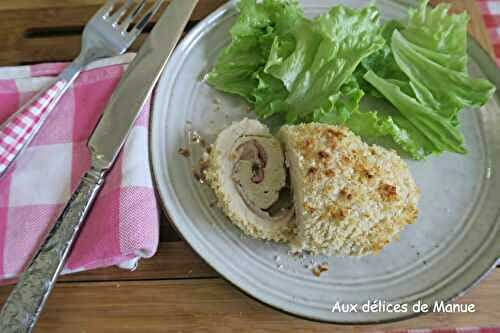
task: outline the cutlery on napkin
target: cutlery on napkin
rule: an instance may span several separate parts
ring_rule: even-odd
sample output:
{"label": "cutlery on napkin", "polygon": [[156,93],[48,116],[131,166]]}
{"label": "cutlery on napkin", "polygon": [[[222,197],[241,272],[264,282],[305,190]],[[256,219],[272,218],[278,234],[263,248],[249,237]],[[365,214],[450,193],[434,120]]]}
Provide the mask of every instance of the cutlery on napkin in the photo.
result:
{"label": "cutlery on napkin", "polygon": [[106,4],[99,9],[86,25],[83,32],[80,55],[58,75],[55,81],[24,104],[14,113],[0,124],[0,177],[35,136],[59,100],[77,77],[84,67],[97,59],[119,55],[125,52],[140,34],[147,23],[160,7],[162,0],[156,0],[153,6],[144,12],[145,0],[142,0],[134,6],[135,0],[129,0],[121,6],[117,6],[117,0],[108,0]]}
{"label": "cutlery on napkin", "polygon": [[[121,79],[88,141],[87,145],[91,156],[91,165],[80,179],[78,185],[53,226],[44,242],[20,277],[15,287],[7,299],[0,313],[0,332],[31,332],[54,285],[56,280],[62,269],[80,229],[104,183],[106,175],[115,162],[122,148],[168,60],[198,0],[175,0],[170,5],[158,22]],[[142,27],[143,18],[135,27]],[[133,27],[130,33],[134,33]]]}
{"label": "cutlery on napkin", "polygon": [[[0,279],[4,282],[19,275],[43,240],[47,232],[78,183],[78,178],[90,165],[90,155],[85,145],[105,106],[128,64],[133,58],[133,53],[96,61],[85,68],[57,105],[38,135],[0,180]],[[157,250],[159,236],[158,213],[149,165],[148,136],[149,103],[136,121],[119,159],[111,170],[101,193],[79,236],[62,273],[74,272],[113,265],[133,269],[139,259],[151,257]],[[51,82],[64,68],[67,64],[58,63],[16,67],[0,68],[0,122],[17,109],[25,100]]]}

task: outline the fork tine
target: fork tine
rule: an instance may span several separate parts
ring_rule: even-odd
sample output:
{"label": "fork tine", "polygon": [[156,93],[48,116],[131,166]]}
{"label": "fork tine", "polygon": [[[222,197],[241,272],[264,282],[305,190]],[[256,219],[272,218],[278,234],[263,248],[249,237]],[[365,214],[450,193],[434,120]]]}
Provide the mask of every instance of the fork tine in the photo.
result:
{"label": "fork tine", "polygon": [[144,28],[146,25],[159,9],[161,7],[163,0],[156,0],[155,4],[140,18],[136,26],[131,30],[130,35],[134,38],[138,36]]}
{"label": "fork tine", "polygon": [[95,17],[99,16],[103,17],[107,17],[110,12],[117,2],[117,0],[108,0],[103,6],[99,8],[99,9],[94,16]]}
{"label": "fork tine", "polygon": [[125,18],[121,24],[122,31],[124,31],[125,32],[134,19],[138,16],[144,7],[146,0],[143,0],[139,2],[131,12],[126,19]]}
{"label": "fork tine", "polygon": [[134,2],[134,0],[127,0],[127,2],[120,7],[110,18],[110,22],[115,25],[118,23],[118,22],[123,16]]}

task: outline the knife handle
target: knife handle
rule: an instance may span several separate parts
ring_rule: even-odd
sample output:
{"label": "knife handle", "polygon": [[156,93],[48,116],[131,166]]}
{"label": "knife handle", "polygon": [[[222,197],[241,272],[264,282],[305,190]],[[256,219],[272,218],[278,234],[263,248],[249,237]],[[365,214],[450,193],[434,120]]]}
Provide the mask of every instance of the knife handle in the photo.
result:
{"label": "knife handle", "polygon": [[45,241],[20,277],[15,287],[6,301],[0,313],[0,333],[18,333],[31,332],[63,266],[78,232],[103,183],[105,170],[92,168],[86,172],[72,196],[49,233]]}

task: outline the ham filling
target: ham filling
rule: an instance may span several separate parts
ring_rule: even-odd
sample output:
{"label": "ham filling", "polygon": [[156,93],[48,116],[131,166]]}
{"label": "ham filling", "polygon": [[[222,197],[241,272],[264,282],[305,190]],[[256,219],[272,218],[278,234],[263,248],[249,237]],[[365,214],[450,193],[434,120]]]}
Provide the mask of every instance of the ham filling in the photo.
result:
{"label": "ham filling", "polygon": [[233,156],[235,161],[232,171],[232,179],[239,194],[251,211],[260,217],[274,222],[277,221],[290,220],[294,215],[290,198],[290,190],[287,184],[287,178],[286,169],[284,163],[284,157],[279,144],[276,140],[270,137],[260,136],[246,136],[241,138],[236,142]]}

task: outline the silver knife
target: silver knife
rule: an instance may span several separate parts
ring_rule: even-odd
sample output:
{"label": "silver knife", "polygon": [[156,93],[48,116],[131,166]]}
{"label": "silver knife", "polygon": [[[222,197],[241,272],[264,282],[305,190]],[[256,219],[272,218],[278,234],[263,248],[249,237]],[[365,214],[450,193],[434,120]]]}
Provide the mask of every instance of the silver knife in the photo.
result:
{"label": "silver knife", "polygon": [[17,332],[31,332],[51,291],[68,255],[79,230],[104,182],[105,174],[113,164],[138,116],[167,62],[182,32],[198,1],[194,0],[173,0],[159,20],[125,73],[109,101],[99,122],[89,140],[88,147],[91,153],[91,167],[82,178],[77,188],[49,233],[45,242],[34,256],[5,303],[0,314],[0,332],[4,333]]}

